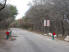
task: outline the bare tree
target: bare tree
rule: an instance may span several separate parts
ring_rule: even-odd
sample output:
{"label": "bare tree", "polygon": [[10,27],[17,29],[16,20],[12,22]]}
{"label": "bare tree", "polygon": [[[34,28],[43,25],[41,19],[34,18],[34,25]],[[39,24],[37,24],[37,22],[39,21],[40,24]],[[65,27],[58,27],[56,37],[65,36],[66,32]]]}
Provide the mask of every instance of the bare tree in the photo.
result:
{"label": "bare tree", "polygon": [[[56,30],[56,32],[61,34],[62,32],[63,36],[64,36],[64,33],[66,29],[68,28],[67,26],[68,26],[68,24],[69,22],[66,21],[66,22],[64,21],[64,15],[66,15],[68,20],[69,19],[69,0],[33,0],[33,3],[30,9],[27,11],[27,13],[26,13],[26,18],[28,18],[29,21],[28,22],[34,24],[35,28],[39,28],[42,27],[43,24],[43,21],[44,19],[49,19],[51,21],[51,27],[50,27],[50,30],[53,32],[54,32],[54,30]],[[67,26],[64,25],[67,24]],[[55,29],[53,30],[53,29]],[[59,30],[61,30],[59,31]],[[67,27],[67,28],[66,27]]]}
{"label": "bare tree", "polygon": [[5,8],[5,7],[7,0],[0,0],[0,11]]}

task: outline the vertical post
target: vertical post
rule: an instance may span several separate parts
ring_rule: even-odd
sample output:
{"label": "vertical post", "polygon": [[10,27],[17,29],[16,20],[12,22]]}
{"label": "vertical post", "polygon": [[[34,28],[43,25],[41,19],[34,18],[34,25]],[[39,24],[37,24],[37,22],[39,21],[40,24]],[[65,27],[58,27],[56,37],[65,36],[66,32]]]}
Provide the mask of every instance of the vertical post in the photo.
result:
{"label": "vertical post", "polygon": [[61,21],[62,27],[62,36],[64,39],[64,35],[65,31],[63,21],[65,17],[66,19],[66,15],[64,13],[63,20]]}
{"label": "vertical post", "polygon": [[44,19],[44,34],[46,32],[47,20]]}
{"label": "vertical post", "polygon": [[52,35],[52,40],[54,40],[54,35]]}
{"label": "vertical post", "polygon": [[56,35],[58,39],[58,28],[57,30],[58,26],[57,27],[58,23],[57,18],[56,21]]}
{"label": "vertical post", "polygon": [[63,21],[61,21],[62,27],[62,37],[64,37],[64,31],[65,33],[64,28]]}
{"label": "vertical post", "polygon": [[45,32],[45,25],[44,27],[44,34]]}

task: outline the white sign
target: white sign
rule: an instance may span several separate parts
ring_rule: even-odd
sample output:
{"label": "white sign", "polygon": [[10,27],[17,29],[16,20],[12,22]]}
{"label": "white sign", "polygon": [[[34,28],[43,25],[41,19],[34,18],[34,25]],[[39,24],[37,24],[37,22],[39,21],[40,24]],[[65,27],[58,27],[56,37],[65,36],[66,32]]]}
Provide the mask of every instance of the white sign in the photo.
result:
{"label": "white sign", "polygon": [[46,21],[45,19],[44,22],[44,26],[47,26]]}
{"label": "white sign", "polygon": [[50,20],[44,20],[44,26],[48,26],[49,28],[50,24]]}
{"label": "white sign", "polygon": [[47,20],[47,25],[49,28],[50,24],[50,20]]}

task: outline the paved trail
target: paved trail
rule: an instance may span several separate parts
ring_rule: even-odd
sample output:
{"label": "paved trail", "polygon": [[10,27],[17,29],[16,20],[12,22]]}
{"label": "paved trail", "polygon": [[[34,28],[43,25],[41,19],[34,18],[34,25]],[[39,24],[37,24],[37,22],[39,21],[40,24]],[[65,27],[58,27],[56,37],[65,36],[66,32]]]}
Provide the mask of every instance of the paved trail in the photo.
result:
{"label": "paved trail", "polygon": [[47,37],[45,37],[41,35],[31,32],[25,30],[19,29],[14,28],[13,30],[12,28],[13,32],[12,34],[16,35],[17,36],[15,41],[7,41],[5,45],[4,43],[0,48],[0,52],[69,52],[69,44],[62,41],[58,41],[52,40]]}

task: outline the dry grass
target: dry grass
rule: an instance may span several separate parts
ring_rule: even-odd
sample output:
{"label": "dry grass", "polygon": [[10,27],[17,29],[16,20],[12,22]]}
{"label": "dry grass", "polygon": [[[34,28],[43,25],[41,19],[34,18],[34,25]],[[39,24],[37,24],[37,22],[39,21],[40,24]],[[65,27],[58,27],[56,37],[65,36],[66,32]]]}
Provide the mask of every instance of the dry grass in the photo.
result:
{"label": "dry grass", "polygon": [[0,43],[5,39],[6,33],[4,33],[8,30],[0,30]]}

